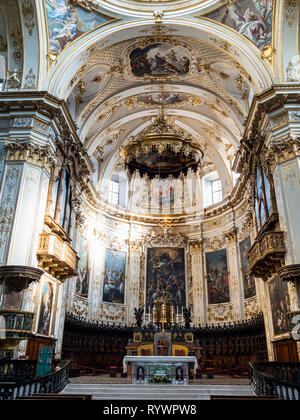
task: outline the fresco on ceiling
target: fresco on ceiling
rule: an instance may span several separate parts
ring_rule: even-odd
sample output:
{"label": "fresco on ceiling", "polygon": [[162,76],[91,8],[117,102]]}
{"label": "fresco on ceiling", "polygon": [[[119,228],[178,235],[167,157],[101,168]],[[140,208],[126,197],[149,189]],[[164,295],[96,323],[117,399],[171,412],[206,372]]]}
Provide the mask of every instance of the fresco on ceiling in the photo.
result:
{"label": "fresco on ceiling", "polygon": [[230,301],[229,286],[228,272],[227,261],[227,253],[225,249],[206,253],[206,271],[207,277],[208,299],[208,304],[213,304],[229,302]]}
{"label": "fresco on ceiling", "polygon": [[175,74],[180,75],[185,75],[189,72],[190,64],[189,53],[183,46],[175,46],[165,43],[157,43],[155,44],[151,44],[144,48],[137,48],[132,51],[129,57],[131,69],[132,72],[135,76],[140,77],[147,75],[155,77],[167,77]]}
{"label": "fresco on ceiling", "polygon": [[78,253],[79,260],[78,265],[78,274],[76,282],[76,294],[86,297],[88,296],[89,280],[89,268],[88,264],[89,260],[89,250],[87,241],[81,236],[79,236]]}
{"label": "fresco on ceiling", "polygon": [[182,102],[188,100],[188,96],[181,93],[176,93],[161,91],[163,92],[159,92],[147,94],[143,94],[139,96],[138,96],[137,100],[139,103],[143,103],[149,105],[158,105],[177,104]]}
{"label": "fresco on ceiling", "polygon": [[260,49],[267,44],[272,44],[272,27],[273,5],[273,0],[239,0],[234,2],[234,4],[226,5],[215,11],[205,16],[208,18],[217,21],[234,29],[246,37]]}
{"label": "fresco on ceiling", "polygon": [[239,245],[240,249],[241,267],[243,281],[244,291],[244,296],[246,299],[251,297],[255,295],[256,294],[255,283],[254,277],[248,274],[249,261],[248,260],[248,252],[251,246],[250,237],[248,237],[241,241]]}
{"label": "fresco on ceiling", "polygon": [[45,0],[46,12],[47,16],[49,37],[50,50],[54,50],[59,54],[67,44],[87,32],[111,20],[111,18],[102,14],[88,11],[80,7],[74,6],[71,0]]}
{"label": "fresco on ceiling", "polygon": [[112,249],[106,249],[105,256],[104,278],[103,285],[103,296],[102,301],[112,303],[119,303],[124,304],[125,279],[126,265],[126,258],[127,254],[125,252],[110,250]]}
{"label": "fresco on ceiling", "polygon": [[181,311],[185,304],[185,269],[184,248],[165,248],[155,247],[147,249],[147,270],[146,293],[146,306],[147,310],[153,308],[155,300],[161,297],[164,291],[166,297],[173,305],[175,309]]}
{"label": "fresco on ceiling", "polygon": [[291,328],[290,322],[286,315],[286,313],[290,311],[290,302],[287,284],[287,282],[282,281],[280,277],[278,275],[268,283],[273,325],[274,333],[275,335],[287,332],[289,332]]}

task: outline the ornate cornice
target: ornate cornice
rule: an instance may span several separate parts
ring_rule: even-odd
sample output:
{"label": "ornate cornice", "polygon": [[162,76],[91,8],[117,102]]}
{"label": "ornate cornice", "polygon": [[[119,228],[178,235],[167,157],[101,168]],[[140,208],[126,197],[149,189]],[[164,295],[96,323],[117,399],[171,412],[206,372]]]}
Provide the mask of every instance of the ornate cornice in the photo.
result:
{"label": "ornate cornice", "polygon": [[281,268],[277,271],[277,272],[282,279],[282,280],[287,281],[295,282],[295,283],[300,281],[300,264],[291,264],[293,265],[288,265]]}
{"label": "ornate cornice", "polygon": [[204,243],[206,252],[207,251],[214,251],[226,248],[226,242],[225,237],[216,237],[216,236],[212,238],[205,238]]}
{"label": "ornate cornice", "polygon": [[283,141],[279,143],[273,143],[269,144],[268,148],[266,148],[265,155],[265,159],[271,170],[273,172],[277,165],[279,165],[287,161],[300,156],[300,139],[295,137],[289,137],[288,139]]}
{"label": "ornate cornice", "polygon": [[224,235],[226,240],[229,246],[230,245],[234,243],[236,243],[237,239],[237,230],[238,229],[234,228],[228,232]]}
{"label": "ornate cornice", "polygon": [[11,143],[5,142],[4,147],[7,151],[6,161],[24,161],[40,166],[46,167],[49,172],[51,168],[57,161],[55,155],[48,145],[48,147],[42,147],[32,142],[25,142]]}
{"label": "ornate cornice", "polygon": [[196,240],[190,241],[190,252],[193,253],[198,253],[202,251],[203,243],[204,242],[200,239],[198,240]]}
{"label": "ornate cornice", "polygon": [[145,239],[145,243],[149,246],[156,247],[162,247],[166,246],[177,247],[185,247],[187,243],[187,238],[186,236],[182,234],[163,231],[163,232],[158,233],[153,231],[153,235]]}

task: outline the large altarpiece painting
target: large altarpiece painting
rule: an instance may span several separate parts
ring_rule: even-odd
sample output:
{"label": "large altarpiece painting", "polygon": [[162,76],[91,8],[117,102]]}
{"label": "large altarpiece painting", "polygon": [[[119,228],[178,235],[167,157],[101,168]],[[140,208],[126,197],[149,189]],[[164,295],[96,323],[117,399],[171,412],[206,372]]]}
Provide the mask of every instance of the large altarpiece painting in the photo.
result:
{"label": "large altarpiece painting", "polygon": [[290,311],[290,303],[289,294],[288,290],[287,283],[283,281],[279,276],[277,276],[269,281],[268,284],[270,300],[272,317],[273,323],[274,335],[285,333],[290,331],[290,322],[286,314],[286,313]]}
{"label": "large altarpiece painting", "polygon": [[207,277],[208,299],[208,304],[215,304],[229,302],[230,300],[229,284],[228,277],[227,254],[226,249],[206,253],[206,271]]}
{"label": "large altarpiece painting", "polygon": [[103,302],[116,303],[124,304],[125,278],[126,268],[126,262],[127,254],[124,252],[108,249],[106,249],[105,254],[104,280],[103,283],[103,293],[102,300]]}
{"label": "large altarpiece painting", "polygon": [[244,296],[245,299],[249,298],[255,295],[256,293],[255,284],[255,280],[253,276],[249,275],[248,270],[249,265],[248,256],[248,252],[251,247],[250,237],[247,237],[239,243],[240,251],[242,276],[243,280]]}
{"label": "large altarpiece painting", "polygon": [[147,254],[146,300],[146,308],[152,309],[156,299],[161,297],[165,293],[166,298],[171,302],[175,309],[181,310],[186,305],[185,278],[185,259],[184,248],[168,248],[155,247],[147,249]]}

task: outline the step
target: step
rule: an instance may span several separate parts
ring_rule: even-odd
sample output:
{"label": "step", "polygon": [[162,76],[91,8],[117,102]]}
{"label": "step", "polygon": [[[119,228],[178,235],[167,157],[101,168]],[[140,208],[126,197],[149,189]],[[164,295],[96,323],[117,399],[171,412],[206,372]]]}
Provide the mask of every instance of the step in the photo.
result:
{"label": "step", "polygon": [[68,384],[65,389],[60,393],[65,394],[89,394],[93,395],[93,399],[112,400],[122,399],[125,400],[157,400],[161,399],[166,400],[209,400],[211,395],[226,395],[230,396],[234,395],[238,395],[242,396],[247,395],[254,395],[249,385],[168,385],[128,384]]}

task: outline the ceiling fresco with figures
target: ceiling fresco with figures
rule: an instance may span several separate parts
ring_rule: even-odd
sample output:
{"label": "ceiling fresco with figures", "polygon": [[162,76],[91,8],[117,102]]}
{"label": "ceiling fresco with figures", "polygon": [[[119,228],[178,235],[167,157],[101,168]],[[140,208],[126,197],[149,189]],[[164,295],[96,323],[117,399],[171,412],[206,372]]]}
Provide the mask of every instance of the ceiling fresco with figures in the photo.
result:
{"label": "ceiling fresco with figures", "polygon": [[[65,101],[77,128],[77,134],[92,159],[96,174],[93,178],[96,191],[101,192],[101,178],[110,177],[120,163],[120,150],[130,143],[137,134],[147,128],[163,107],[167,121],[193,139],[204,151],[202,175],[216,170],[221,180],[224,196],[232,191],[234,184],[233,161],[243,135],[253,99],[257,95],[265,91],[273,84],[283,81],[285,69],[279,68],[275,55],[280,49],[274,28],[281,22],[282,5],[274,0],[150,0],[39,0],[37,10],[40,21],[35,27],[36,31],[44,25],[44,35],[40,39],[40,53],[48,59],[35,71],[32,63],[26,62],[27,74],[33,74],[38,89],[47,91],[54,96]],[[20,74],[22,59],[16,69]],[[0,27],[0,47],[3,36]],[[285,60],[292,62],[293,56]]]}

